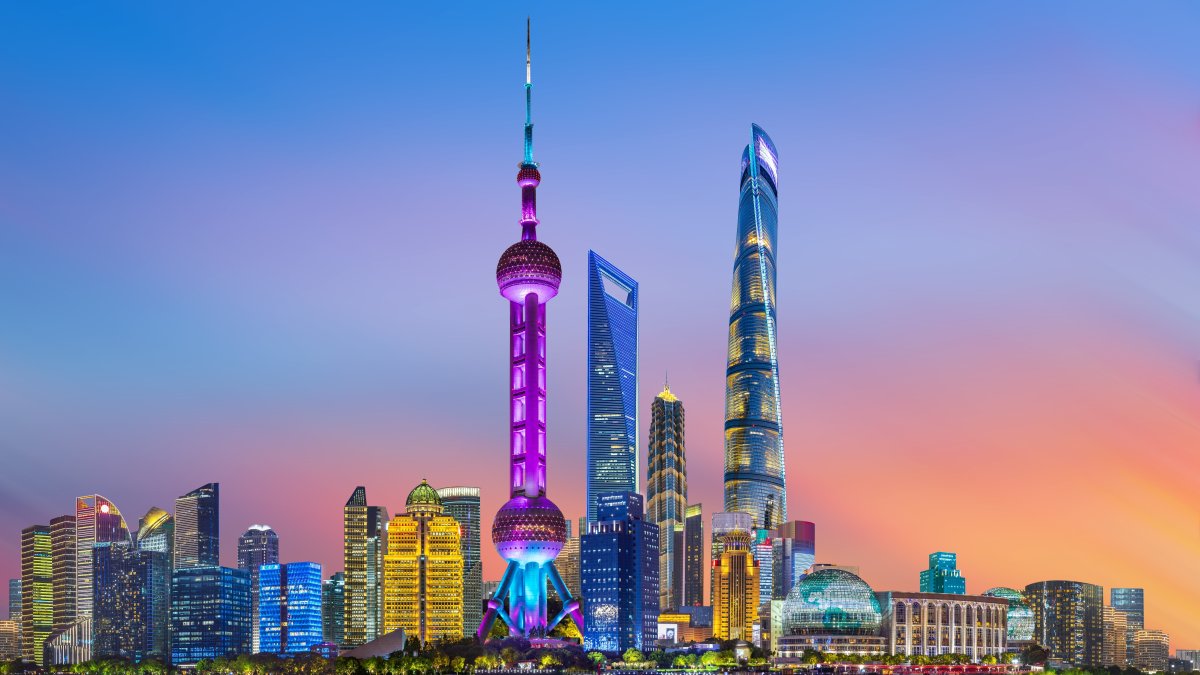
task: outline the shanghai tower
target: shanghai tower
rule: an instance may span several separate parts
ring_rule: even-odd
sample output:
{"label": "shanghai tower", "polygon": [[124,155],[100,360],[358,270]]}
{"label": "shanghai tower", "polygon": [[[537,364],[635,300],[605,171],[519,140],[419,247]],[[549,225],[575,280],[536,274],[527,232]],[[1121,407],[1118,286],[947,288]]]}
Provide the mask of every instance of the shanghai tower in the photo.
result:
{"label": "shanghai tower", "polygon": [[[569,613],[578,628],[584,628],[579,601],[569,593],[553,562],[566,541],[566,521],[560,509],[547,498],[546,388],[547,302],[557,294],[562,275],[559,259],[551,248],[537,239],[536,190],[541,178],[537,163],[533,159],[531,102],[532,90],[528,24],[525,95],[524,159],[519,165],[517,181],[522,193],[521,238],[501,254],[496,273],[500,293],[511,305],[507,367],[510,376],[508,476],[511,497],[498,511],[492,525],[492,542],[508,565],[493,596],[487,602],[485,614],[477,634],[480,640],[486,640],[497,617],[505,623],[510,636],[543,637]],[[547,581],[563,601],[562,610],[549,621],[547,615]]]}
{"label": "shanghai tower", "polygon": [[770,529],[787,520],[785,469],[776,332],[776,255],[778,199],[778,156],[774,144],[762,128],[752,124],[751,142],[742,154],[737,236],[735,244],[726,383],[724,511],[750,513],[755,528]]}

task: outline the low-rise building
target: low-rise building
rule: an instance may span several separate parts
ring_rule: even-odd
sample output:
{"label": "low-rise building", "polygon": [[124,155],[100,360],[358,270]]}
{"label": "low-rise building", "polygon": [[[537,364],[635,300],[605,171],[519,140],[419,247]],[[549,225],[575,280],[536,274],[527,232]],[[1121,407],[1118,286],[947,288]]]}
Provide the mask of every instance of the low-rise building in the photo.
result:
{"label": "low-rise building", "polygon": [[1009,600],[998,597],[952,593],[893,592],[878,593],[882,612],[882,635],[886,643],[886,652],[891,654],[935,656],[946,654],[964,654],[976,662],[987,656],[998,656],[1006,651]]}

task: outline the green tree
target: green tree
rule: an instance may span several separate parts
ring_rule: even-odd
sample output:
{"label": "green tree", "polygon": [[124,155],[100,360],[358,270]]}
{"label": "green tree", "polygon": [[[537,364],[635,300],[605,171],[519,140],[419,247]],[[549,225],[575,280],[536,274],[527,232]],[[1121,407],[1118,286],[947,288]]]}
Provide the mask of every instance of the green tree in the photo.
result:
{"label": "green tree", "polygon": [[641,663],[645,661],[645,658],[642,652],[635,648],[629,648],[622,654],[622,661],[627,664],[632,663]]}
{"label": "green tree", "polygon": [[505,647],[500,651],[500,656],[506,666],[511,667],[515,666],[520,658],[520,654],[512,647]]}
{"label": "green tree", "polygon": [[591,662],[597,666],[601,666],[605,664],[607,660],[603,653],[596,651],[589,651],[586,655]]}

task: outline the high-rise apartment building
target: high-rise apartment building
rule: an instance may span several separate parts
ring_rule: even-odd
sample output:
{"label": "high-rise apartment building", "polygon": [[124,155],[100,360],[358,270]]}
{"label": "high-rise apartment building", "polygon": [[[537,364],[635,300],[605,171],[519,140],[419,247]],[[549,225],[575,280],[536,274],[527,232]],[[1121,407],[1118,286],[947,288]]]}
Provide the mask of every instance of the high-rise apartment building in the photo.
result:
{"label": "high-rise apartment building", "polygon": [[343,514],[345,589],[344,646],[350,648],[364,644],[380,636],[383,623],[383,560],[387,550],[386,530],[388,515],[384,507],[368,505],[364,486],[358,486],[345,505]]}
{"label": "high-rise apartment building", "polygon": [[175,569],[172,576],[171,629],[171,665],[178,667],[190,667],[202,660],[248,653],[251,647],[250,600],[249,575],[245,570],[216,566]]}
{"label": "high-rise apartment building", "polygon": [[795,584],[806,571],[815,561],[815,524],[808,521],[789,521],[780,525],[772,534],[772,572],[773,580],[771,598],[777,600],[784,600]]}
{"label": "high-rise apartment building", "polygon": [[752,548],[753,537],[749,530],[733,530],[722,534],[722,551],[718,560],[713,562],[712,573],[714,593],[713,610],[713,632],[715,637],[721,640],[734,640],[753,641],[754,629],[759,620],[759,564],[754,558]]}
{"label": "high-rise apartment building", "polygon": [[672,393],[667,385],[652,401],[648,456],[647,495],[647,520],[659,527],[659,567],[660,607],[667,611],[673,611],[685,604],[684,595],[686,559],[685,526],[687,507],[687,486],[685,452],[685,417],[683,403]]}
{"label": "high-rise apartment building", "polygon": [[75,596],[76,602],[75,621],[92,617],[94,583],[92,569],[92,559],[93,549],[96,544],[131,541],[131,534],[123,517],[113,502],[99,495],[89,495],[77,497],[75,514],[76,550],[75,573],[76,591]]}
{"label": "high-rise apartment building", "polygon": [[131,541],[98,543],[93,549],[93,658],[123,658],[138,662],[149,657],[165,661],[168,657],[170,563],[167,552],[137,548]]}
{"label": "high-rise apartment building", "polygon": [[956,554],[949,552],[936,552],[929,554],[929,568],[920,572],[920,591],[924,593],[936,593],[965,594],[965,580],[956,566]]}
{"label": "high-rise apartment building", "polygon": [[[724,537],[731,532],[753,532],[753,518],[749,513],[739,512],[719,512],[712,515],[710,557],[710,568],[720,560],[724,547]],[[716,596],[716,586],[717,580],[709,574],[709,605],[714,605]]]}
{"label": "high-rise apartment building", "polygon": [[1101,665],[1107,667],[1114,666],[1122,669],[1128,664],[1127,655],[1127,639],[1128,627],[1127,614],[1110,606],[1104,606],[1102,615],[1103,625],[1102,652]]}
{"label": "high-rise apartment building", "polygon": [[445,513],[439,493],[423,480],[406,498],[406,513],[394,516],[388,525],[388,550],[384,564],[384,634],[400,629],[423,644],[438,640],[457,640],[463,637],[463,567],[459,523]]}
{"label": "high-rise apartment building", "polygon": [[279,539],[274,530],[267,525],[253,524],[238,538],[237,567],[248,572],[250,579],[251,605],[251,624],[254,629],[252,640],[252,652],[257,653],[262,650],[259,643],[261,633],[259,629],[259,570],[262,565],[279,563]]}
{"label": "high-rise apartment building", "polygon": [[587,603],[583,631],[585,648],[606,651],[623,651],[630,648],[650,649],[656,640],[659,611],[659,536],[656,525],[645,520],[642,496],[635,493],[622,492],[600,495],[597,506],[597,520],[588,523],[588,532],[581,537],[581,592]]}
{"label": "high-rise apartment building", "polygon": [[19,621],[21,614],[22,583],[20,578],[14,578],[9,580],[8,585],[8,619]]}
{"label": "high-rise apartment building", "polygon": [[702,504],[694,504],[687,507],[684,524],[684,544],[685,552],[683,605],[691,607],[704,605],[704,577],[708,564],[704,556],[704,528]]}
{"label": "high-rise apartment building", "polygon": [[22,602],[21,616],[22,654],[24,659],[43,666],[43,644],[53,630],[53,565],[50,525],[34,525],[21,530],[21,576]]}
{"label": "high-rise apartment building", "polygon": [[587,445],[587,517],[590,522],[597,518],[597,503],[600,495],[618,492],[639,492],[638,435],[638,284],[629,276],[594,252],[589,250],[588,262]]}
{"label": "high-rise apartment building", "polygon": [[175,504],[175,532],[174,569],[219,566],[219,483],[208,483],[176,499]]}
{"label": "high-rise apartment building", "polygon": [[1077,667],[1101,665],[1103,653],[1103,588],[1097,585],[1074,581],[1054,580],[1033,583],[1024,588],[1024,597],[1034,614],[1034,641],[1046,649],[1052,659]]}
{"label": "high-rise apartment building", "polygon": [[1126,658],[1128,663],[1133,663],[1136,655],[1136,635],[1137,631],[1145,628],[1144,609],[1144,589],[1131,587],[1119,588],[1115,587],[1110,589],[1110,605],[1115,609],[1125,613],[1127,621],[1126,650]]}
{"label": "high-rise apartment building", "polygon": [[322,606],[323,642],[335,645],[341,645],[344,641],[345,576],[343,571],[332,575],[322,583]]}
{"label": "high-rise apartment building", "polygon": [[778,198],[778,154],[769,136],[758,125],[752,125],[751,141],[743,153],[729,329],[725,416],[725,511],[750,513],[754,529],[772,529],[787,520],[784,453],[776,333],[776,257]]}
{"label": "high-rise apartment building", "polygon": [[1151,629],[1139,629],[1135,635],[1135,655],[1133,663],[1134,667],[1143,672],[1167,672],[1169,655],[1169,635],[1163,631]]}
{"label": "high-rise apartment building", "polygon": [[18,660],[21,655],[19,620],[8,619],[6,620],[0,620],[0,661],[4,662]]}
{"label": "high-rise apartment building", "polygon": [[77,589],[77,547],[76,518],[72,513],[54,518],[50,521],[53,570],[53,630],[57,631],[65,629],[76,621],[77,601],[76,597]]}
{"label": "high-rise apartment building", "polygon": [[460,542],[463,565],[463,635],[471,635],[479,625],[482,619],[482,595],[481,524],[480,491],[478,487],[460,487],[441,488],[437,490],[446,514],[456,520],[460,527]]}
{"label": "high-rise apartment building", "polygon": [[258,635],[259,652],[281,655],[307,654],[315,646],[323,642],[322,607],[322,569],[320,564],[313,562],[294,562],[285,564],[265,563],[259,566],[257,578],[258,582],[259,613],[255,631]]}

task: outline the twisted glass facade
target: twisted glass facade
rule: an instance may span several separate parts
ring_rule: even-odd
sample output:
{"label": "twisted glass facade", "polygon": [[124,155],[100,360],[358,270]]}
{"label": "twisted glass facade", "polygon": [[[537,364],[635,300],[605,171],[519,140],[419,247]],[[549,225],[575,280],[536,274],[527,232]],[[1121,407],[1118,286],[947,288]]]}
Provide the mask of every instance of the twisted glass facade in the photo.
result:
{"label": "twisted glass facade", "polygon": [[285,564],[262,564],[258,571],[258,585],[259,613],[257,627],[259,651],[283,655],[308,653],[312,647],[323,642],[322,607],[322,569],[320,564],[312,562],[294,562]]}
{"label": "twisted glass facade", "polygon": [[615,492],[638,492],[637,414],[638,336],[638,283],[593,251],[589,251],[588,261],[587,452],[587,516],[590,523],[597,519],[597,503],[600,495]]}
{"label": "twisted glass facade", "polygon": [[729,331],[726,389],[724,503],[725,511],[750,513],[755,528],[771,529],[787,519],[783,438],[776,342],[776,261],[775,256],[778,204],[776,149],[767,134],[757,125],[752,125],[752,138],[743,155]]}

